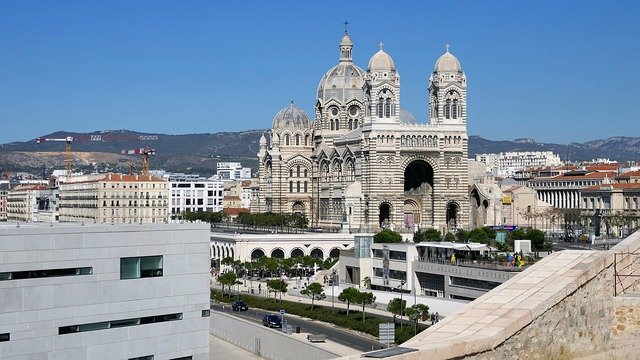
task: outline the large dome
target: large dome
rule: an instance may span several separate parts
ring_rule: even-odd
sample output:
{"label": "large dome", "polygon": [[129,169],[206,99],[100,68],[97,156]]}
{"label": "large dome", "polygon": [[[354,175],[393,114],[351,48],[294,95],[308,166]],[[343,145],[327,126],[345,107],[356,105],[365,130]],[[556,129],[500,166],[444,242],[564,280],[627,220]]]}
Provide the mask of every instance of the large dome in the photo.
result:
{"label": "large dome", "polygon": [[292,103],[289,106],[279,111],[273,119],[272,128],[280,130],[305,130],[311,128],[311,122],[308,116],[305,111],[297,107]]}
{"label": "large dome", "polygon": [[443,55],[438,58],[435,65],[435,72],[457,72],[462,71],[460,63],[458,59],[447,50]]}
{"label": "large dome", "polygon": [[363,96],[362,88],[364,84],[364,70],[351,63],[341,63],[327,71],[320,81],[317,92],[318,99],[325,102],[333,98],[340,102],[347,102],[353,99],[362,100]]}
{"label": "large dome", "polygon": [[402,124],[409,125],[417,124],[417,122],[414,116],[407,110],[401,107],[400,112],[400,117],[399,119]]}
{"label": "large dome", "polygon": [[395,66],[393,61],[391,57],[385,52],[381,48],[378,52],[373,55],[369,62],[368,68],[373,71],[382,70],[394,70]]}

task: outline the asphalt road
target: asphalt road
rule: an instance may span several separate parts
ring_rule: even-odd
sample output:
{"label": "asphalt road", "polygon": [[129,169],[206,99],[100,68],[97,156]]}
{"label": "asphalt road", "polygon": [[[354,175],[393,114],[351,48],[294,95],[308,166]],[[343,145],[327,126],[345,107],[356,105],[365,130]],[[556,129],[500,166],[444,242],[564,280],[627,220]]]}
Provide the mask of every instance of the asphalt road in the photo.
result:
{"label": "asphalt road", "polygon": [[[351,332],[339,329],[299,318],[300,317],[288,316],[285,313],[285,323],[291,325],[295,329],[296,326],[300,326],[301,332],[316,334],[324,334],[327,339],[346,346],[363,352],[385,348],[386,345],[370,339],[355,334]],[[230,304],[220,304],[211,302],[211,309],[213,310],[228,313],[240,318],[254,322],[262,326],[262,318],[267,314],[272,313],[259,309],[249,309],[249,311],[233,312]]]}

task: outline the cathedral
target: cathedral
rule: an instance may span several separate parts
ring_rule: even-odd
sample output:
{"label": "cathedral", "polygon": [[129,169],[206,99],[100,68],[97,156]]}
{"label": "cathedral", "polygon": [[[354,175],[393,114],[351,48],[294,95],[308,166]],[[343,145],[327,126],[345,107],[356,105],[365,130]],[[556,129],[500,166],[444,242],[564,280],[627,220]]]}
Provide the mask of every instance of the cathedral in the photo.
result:
{"label": "cathedral", "polygon": [[356,65],[352,59],[353,42],[346,30],[339,43],[339,62],[324,74],[318,85],[314,119],[292,103],[275,114],[269,135],[260,137],[258,195],[252,212],[305,213],[312,227],[355,232],[375,232],[382,228],[389,228],[402,232],[413,232],[418,229],[435,228],[444,233],[468,226],[468,139],[466,127],[466,77],[457,58],[447,50],[436,62],[428,83],[428,124],[417,123],[414,117],[400,106],[400,75],[391,56],[381,47],[370,59],[366,71]]}

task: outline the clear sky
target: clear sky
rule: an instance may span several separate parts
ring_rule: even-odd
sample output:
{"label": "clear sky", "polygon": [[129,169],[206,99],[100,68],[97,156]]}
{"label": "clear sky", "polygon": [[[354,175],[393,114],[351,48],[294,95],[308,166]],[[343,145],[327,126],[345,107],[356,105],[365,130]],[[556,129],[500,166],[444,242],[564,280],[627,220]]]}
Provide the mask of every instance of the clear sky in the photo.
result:
{"label": "clear sky", "polygon": [[620,135],[640,136],[640,1],[275,1],[3,1],[0,7],[0,143],[28,140],[57,130],[88,131],[125,128],[132,130],[173,134],[233,131],[270,127],[274,114],[292,100],[312,115],[317,85],[326,70],[338,63],[338,44],[347,19],[354,44],[354,62],[364,69],[382,41],[401,74],[401,106],[412,112],[419,122],[426,122],[428,77],[447,42],[460,60],[468,78],[468,133],[500,141],[529,136],[540,142],[568,143]]}

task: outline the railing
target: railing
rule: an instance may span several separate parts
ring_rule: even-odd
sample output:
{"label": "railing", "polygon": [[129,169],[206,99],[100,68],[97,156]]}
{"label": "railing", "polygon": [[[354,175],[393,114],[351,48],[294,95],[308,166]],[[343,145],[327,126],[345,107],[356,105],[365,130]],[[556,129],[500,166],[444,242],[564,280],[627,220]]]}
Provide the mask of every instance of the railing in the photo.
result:
{"label": "railing", "polygon": [[430,258],[416,257],[415,260],[419,262],[424,262],[444,265],[477,268],[494,270],[516,272],[522,271],[532,264],[526,264],[521,266],[517,266],[514,261],[513,265],[505,259],[505,261],[487,260],[478,260],[456,259],[454,261],[442,259]]}
{"label": "railing", "polygon": [[625,293],[625,291],[636,284],[637,280],[640,276],[640,271],[638,261],[640,258],[640,253],[634,252],[624,252],[622,253],[614,253],[614,296]]}

